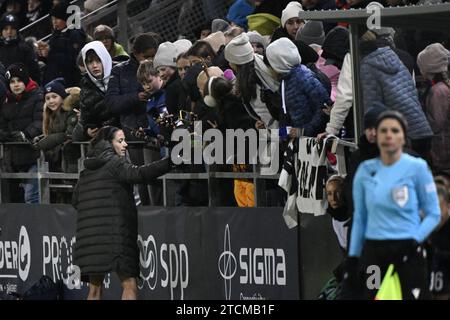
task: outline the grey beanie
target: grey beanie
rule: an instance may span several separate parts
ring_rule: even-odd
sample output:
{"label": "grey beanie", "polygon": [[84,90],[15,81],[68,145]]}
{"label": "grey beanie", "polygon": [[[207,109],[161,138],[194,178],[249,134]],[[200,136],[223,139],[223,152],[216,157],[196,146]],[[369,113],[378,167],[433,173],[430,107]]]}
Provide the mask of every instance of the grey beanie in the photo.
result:
{"label": "grey beanie", "polygon": [[277,73],[284,74],[288,73],[295,67],[301,65],[301,57],[298,51],[297,47],[290,39],[283,37],[273,42],[267,47],[266,52],[266,56],[271,66]]}
{"label": "grey beanie", "polygon": [[315,44],[322,46],[325,38],[325,34],[322,21],[315,21],[311,20],[306,22],[297,32],[296,36],[296,40],[300,40],[308,45]]}
{"label": "grey beanie", "polygon": [[247,35],[248,34],[243,33],[232,40],[226,45],[224,54],[227,61],[234,64],[238,65],[242,65],[250,62],[254,60],[254,51],[252,46]]}
{"label": "grey beanie", "polygon": [[211,33],[214,33],[218,31],[225,32],[230,28],[230,24],[226,21],[222,19],[215,19],[212,21],[211,28]]}
{"label": "grey beanie", "polygon": [[449,56],[449,52],[443,45],[439,43],[435,43],[428,46],[422,51],[419,54],[417,58],[417,63],[422,74],[431,74],[440,73],[448,71]]}
{"label": "grey beanie", "polygon": [[266,40],[259,32],[255,31],[251,31],[246,33],[249,39],[250,43],[260,43],[265,49],[268,45]]}
{"label": "grey beanie", "polygon": [[158,48],[157,52],[154,58],[153,63],[154,68],[156,69],[163,66],[176,67],[176,60],[178,56],[179,52],[178,47],[173,43],[169,42],[165,42],[161,44],[160,44]]}
{"label": "grey beanie", "polygon": [[175,47],[176,46],[179,53],[184,53],[188,51],[192,46],[192,42],[190,40],[186,39],[181,39],[174,42]]}

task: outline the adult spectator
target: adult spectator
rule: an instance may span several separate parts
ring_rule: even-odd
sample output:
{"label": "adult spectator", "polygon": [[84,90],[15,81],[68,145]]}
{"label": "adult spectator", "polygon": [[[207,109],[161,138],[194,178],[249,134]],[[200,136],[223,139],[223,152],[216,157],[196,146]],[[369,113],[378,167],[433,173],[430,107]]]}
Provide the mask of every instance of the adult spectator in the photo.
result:
{"label": "adult spectator", "polygon": [[367,31],[362,37],[360,44],[362,54],[360,79],[362,84],[364,108],[367,110],[369,106],[375,103],[379,103],[383,104],[390,110],[396,110],[402,113],[406,117],[410,129],[408,134],[411,138],[411,148],[428,161],[431,144],[431,138],[433,134],[419,101],[417,90],[411,75],[399,58],[389,47],[377,48],[376,39],[374,35],[371,31]]}
{"label": "adult spectator", "polygon": [[125,61],[129,59],[129,55],[120,44],[116,42],[115,35],[113,29],[106,25],[99,25],[94,29],[93,36],[93,40],[101,41],[106,48],[110,55],[113,60],[118,61]]}
{"label": "adult spectator", "polygon": [[[124,131],[128,141],[137,141],[138,139],[131,134],[132,130],[140,128],[148,128],[148,121],[145,114],[146,106],[149,96],[144,90],[142,86],[137,80],[137,72],[140,62],[147,60],[153,60],[156,54],[159,45],[161,41],[159,35],[152,33],[145,33],[137,36],[133,44],[132,52],[129,60],[118,65],[113,68],[105,97],[105,104],[108,105],[114,115],[120,117],[120,124]],[[140,165],[144,163],[142,149],[142,145],[131,145],[129,148],[129,153],[133,164]],[[140,197],[143,204],[149,204],[149,197],[145,186],[139,185],[139,191]]]}

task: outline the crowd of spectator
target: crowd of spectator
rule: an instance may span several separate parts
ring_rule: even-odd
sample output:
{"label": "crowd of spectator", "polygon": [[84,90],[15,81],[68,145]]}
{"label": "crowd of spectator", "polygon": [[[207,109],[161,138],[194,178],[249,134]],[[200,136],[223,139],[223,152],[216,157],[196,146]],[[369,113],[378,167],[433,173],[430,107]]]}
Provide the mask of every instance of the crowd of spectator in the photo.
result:
{"label": "crowd of spectator", "polygon": [[[0,141],[19,143],[11,147],[11,169],[15,172],[37,172],[36,160],[42,150],[53,171],[77,172],[78,149],[70,143],[90,141],[103,126],[116,126],[122,129],[129,144],[128,153],[133,164],[140,165],[160,159],[166,153],[167,127],[162,124],[167,115],[193,117],[202,121],[203,129],[278,129],[289,128],[283,142],[304,136],[322,139],[330,134],[342,139],[353,139],[353,92],[348,25],[325,22],[300,20],[299,13],[304,10],[364,8],[368,1],[314,0],[293,1],[265,0],[235,0],[225,17],[218,17],[199,34],[199,39],[185,39],[181,33],[178,41],[170,42],[161,34],[150,32],[140,34],[135,37],[129,52],[116,39],[113,29],[106,25],[98,25],[90,36],[83,29],[67,28],[68,14],[66,1],[8,0],[2,2],[0,24]],[[345,177],[332,172],[326,186],[330,214],[341,248],[346,251],[353,209],[352,182],[359,163],[380,155],[375,140],[376,117],[385,110],[399,111],[407,119],[409,140],[405,152],[425,159],[435,175],[441,176],[438,189],[441,202],[442,222],[429,241],[443,244],[442,237],[448,237],[448,184],[445,177],[450,174],[450,127],[449,36],[439,30],[426,34],[419,30],[398,30],[386,27],[370,30],[363,27],[359,35],[361,82],[363,91],[364,133],[360,138],[359,149],[348,158],[349,169]],[[216,205],[254,206],[253,185],[251,180],[237,179],[216,185],[219,196],[212,202]],[[208,195],[205,182],[184,180],[176,183],[176,205],[207,206]],[[51,17],[51,37],[46,41],[26,42],[18,30],[48,13]],[[162,185],[156,181],[149,185],[140,185],[137,193],[143,205],[162,205]],[[20,184],[24,193],[12,200],[33,203],[40,202],[37,182],[31,179]],[[285,196],[275,183],[266,182],[267,193],[273,195],[271,203],[284,205]],[[251,165],[219,166],[211,170],[252,171]],[[416,4],[411,1],[379,0],[384,7]],[[204,165],[182,166],[183,172],[204,172]],[[62,166],[61,157],[66,157],[68,165]],[[144,139],[148,144],[133,143]],[[422,87],[418,90],[419,79]]]}

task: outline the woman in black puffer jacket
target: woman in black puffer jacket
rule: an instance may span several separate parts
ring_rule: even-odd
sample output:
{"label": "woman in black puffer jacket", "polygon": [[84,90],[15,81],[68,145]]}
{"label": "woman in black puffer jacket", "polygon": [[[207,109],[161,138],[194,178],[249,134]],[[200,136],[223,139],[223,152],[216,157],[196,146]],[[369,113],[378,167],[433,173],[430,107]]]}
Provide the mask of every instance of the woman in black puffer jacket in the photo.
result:
{"label": "woman in black puffer jacket", "polygon": [[133,166],[126,157],[126,143],[123,131],[115,127],[105,127],[100,129],[96,136],[91,142],[91,149],[88,153],[88,157],[84,162],[85,169],[80,173],[80,178],[74,192],[72,204],[78,210],[75,251],[74,256],[75,263],[81,270],[81,280],[90,282],[88,299],[95,300],[101,299],[101,288],[104,276],[110,272],[116,272],[121,280],[123,289],[122,299],[131,300],[137,299],[137,288],[136,279],[139,275],[139,252],[137,244],[137,211],[134,199],[133,184],[148,182],[166,173],[170,170],[171,163],[169,158],[141,166]]}

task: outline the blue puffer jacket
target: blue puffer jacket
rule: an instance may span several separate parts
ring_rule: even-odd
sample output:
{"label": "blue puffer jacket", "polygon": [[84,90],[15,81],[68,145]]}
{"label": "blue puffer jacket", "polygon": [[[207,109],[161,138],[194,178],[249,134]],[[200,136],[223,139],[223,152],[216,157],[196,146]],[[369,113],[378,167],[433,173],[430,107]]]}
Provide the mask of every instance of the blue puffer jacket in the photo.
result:
{"label": "blue puffer jacket", "polygon": [[388,109],[397,110],[403,114],[408,122],[409,131],[408,129],[409,136],[413,139],[418,139],[432,136],[432,131],[420,104],[417,91],[410,73],[398,57],[395,52],[388,47],[383,47],[376,50],[369,54],[361,60],[361,79],[362,83],[365,112],[373,103],[383,103]]}
{"label": "blue puffer jacket", "polygon": [[303,136],[314,137],[319,133],[324,132],[328,117],[322,110],[324,103],[331,103],[329,95],[321,83],[317,79],[312,71],[303,65],[294,68],[283,78],[285,85],[285,99],[287,110],[291,118],[293,127],[300,128],[304,128]]}

